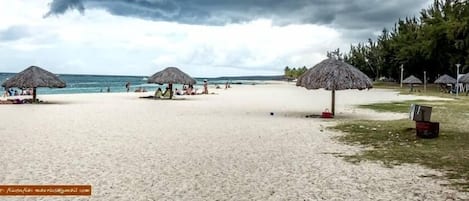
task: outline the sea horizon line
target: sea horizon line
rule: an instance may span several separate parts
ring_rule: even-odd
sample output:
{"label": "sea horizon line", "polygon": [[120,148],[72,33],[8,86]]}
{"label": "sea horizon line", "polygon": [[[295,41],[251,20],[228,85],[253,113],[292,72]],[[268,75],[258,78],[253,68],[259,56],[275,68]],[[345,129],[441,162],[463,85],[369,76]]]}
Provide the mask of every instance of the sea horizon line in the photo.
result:
{"label": "sea horizon line", "polygon": [[[272,78],[281,79],[285,76],[283,75],[249,75],[243,76],[245,75],[241,75],[237,76],[204,76],[206,77],[198,76],[193,77],[196,79],[224,79],[243,78],[252,78],[250,79],[257,78]],[[106,77],[143,77],[141,78],[149,77],[151,76],[146,75],[124,75],[94,74],[85,74],[65,73],[58,73],[55,75],[64,76],[85,76]],[[14,72],[0,72],[0,74],[17,74]]]}

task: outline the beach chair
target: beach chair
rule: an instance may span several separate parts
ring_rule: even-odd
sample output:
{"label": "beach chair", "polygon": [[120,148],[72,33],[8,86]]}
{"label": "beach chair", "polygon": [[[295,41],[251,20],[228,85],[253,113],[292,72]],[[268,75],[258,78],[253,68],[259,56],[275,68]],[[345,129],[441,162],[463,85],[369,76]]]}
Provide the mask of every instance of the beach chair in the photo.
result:
{"label": "beach chair", "polygon": [[165,92],[162,96],[161,98],[168,98],[169,100],[170,96],[170,90],[169,90],[165,91]]}
{"label": "beach chair", "polygon": [[154,97],[155,99],[159,99],[162,98],[163,95],[161,90],[157,91],[159,90],[155,91]]}

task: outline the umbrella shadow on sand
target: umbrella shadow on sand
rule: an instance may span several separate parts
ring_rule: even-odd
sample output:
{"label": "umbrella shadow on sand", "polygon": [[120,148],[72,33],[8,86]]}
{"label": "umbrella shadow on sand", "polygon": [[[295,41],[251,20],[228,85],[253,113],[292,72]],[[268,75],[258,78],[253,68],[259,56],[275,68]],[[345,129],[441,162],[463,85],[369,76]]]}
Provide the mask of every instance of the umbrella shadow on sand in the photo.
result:
{"label": "umbrella shadow on sand", "polygon": [[[0,100],[0,105],[29,105],[33,104],[32,101],[32,99],[8,99],[6,100]],[[50,100],[44,101],[41,100],[39,101],[34,102],[34,105],[38,105],[36,104],[43,105],[62,105],[73,104],[73,102],[67,101],[48,101]]]}
{"label": "umbrella shadow on sand", "polygon": [[153,96],[145,96],[141,97],[138,98],[142,99],[145,99],[159,101],[191,101],[194,99],[180,98],[175,98],[173,97],[172,99],[168,98],[156,98]]}

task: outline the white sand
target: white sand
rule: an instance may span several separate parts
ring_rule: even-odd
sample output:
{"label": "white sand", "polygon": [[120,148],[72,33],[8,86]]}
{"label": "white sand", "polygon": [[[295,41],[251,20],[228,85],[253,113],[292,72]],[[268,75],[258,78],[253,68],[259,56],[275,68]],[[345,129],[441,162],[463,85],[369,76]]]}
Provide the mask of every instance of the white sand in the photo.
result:
{"label": "white sand", "polygon": [[[357,147],[347,146],[334,141],[331,137],[339,134],[323,128],[334,124],[337,120],[328,120],[304,118],[305,114],[318,113],[330,106],[330,91],[310,91],[287,84],[244,86],[233,85],[232,89],[211,90],[219,95],[192,96],[185,100],[167,101],[158,101],[135,98],[141,94],[132,93],[108,94],[54,95],[38,97],[58,104],[26,105],[0,105],[0,184],[92,184],[94,195],[90,198],[5,198],[1,196],[0,200],[188,200],[424,200],[469,199],[468,195],[440,185],[449,182],[421,176],[443,174],[415,165],[405,165],[392,168],[387,168],[377,162],[363,162],[357,165],[346,162],[330,153],[353,153],[361,150]],[[375,102],[412,99],[417,97],[398,95],[391,91],[374,89],[369,91],[338,91],[337,96],[337,111],[340,118],[365,118],[376,119],[405,118],[404,114],[380,114],[367,110],[356,109],[351,105]]]}

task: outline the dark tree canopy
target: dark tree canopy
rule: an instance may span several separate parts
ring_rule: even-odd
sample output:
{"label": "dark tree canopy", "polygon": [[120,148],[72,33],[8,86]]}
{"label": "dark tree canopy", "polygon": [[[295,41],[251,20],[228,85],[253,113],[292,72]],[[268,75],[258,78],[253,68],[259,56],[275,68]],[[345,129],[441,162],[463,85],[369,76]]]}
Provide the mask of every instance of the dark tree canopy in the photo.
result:
{"label": "dark tree canopy", "polygon": [[400,76],[400,66],[404,65],[404,78],[412,74],[422,78],[425,70],[430,81],[436,80],[440,75],[447,74],[456,77],[456,64],[461,64],[460,73],[468,73],[469,69],[469,2],[466,0],[434,0],[433,4],[428,8],[421,11],[419,17],[400,19],[391,30],[385,29],[382,32],[375,40],[370,39],[366,42],[360,43],[355,46],[352,45],[349,52],[344,56],[344,60],[359,69],[370,77],[375,78],[386,77],[398,80]]}

